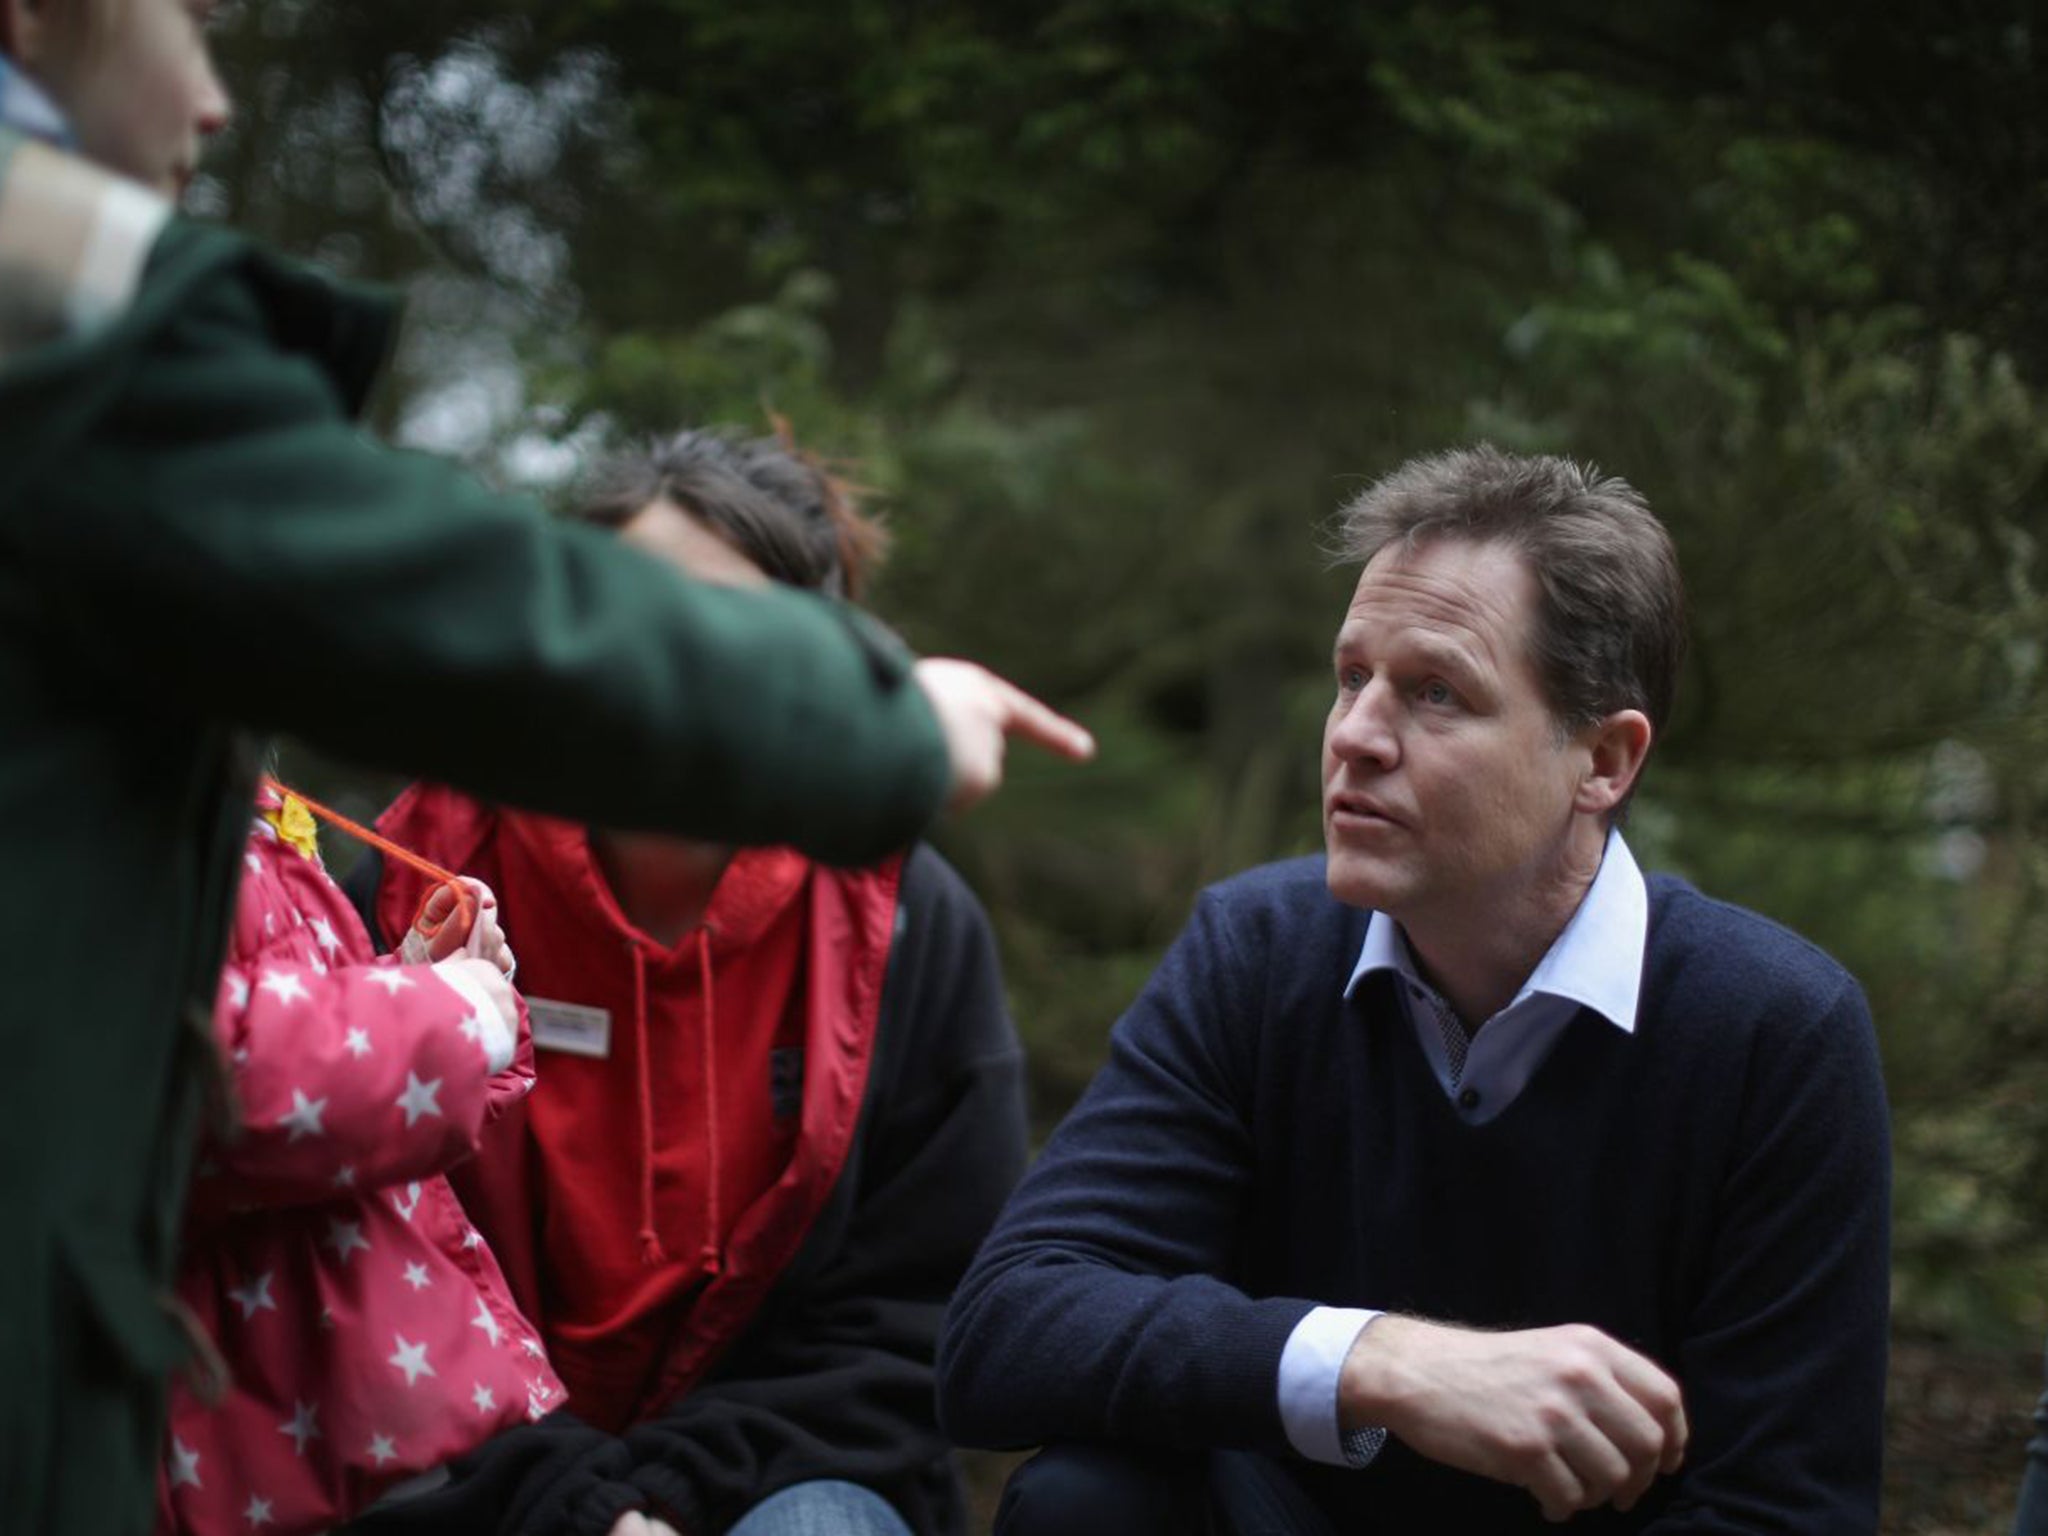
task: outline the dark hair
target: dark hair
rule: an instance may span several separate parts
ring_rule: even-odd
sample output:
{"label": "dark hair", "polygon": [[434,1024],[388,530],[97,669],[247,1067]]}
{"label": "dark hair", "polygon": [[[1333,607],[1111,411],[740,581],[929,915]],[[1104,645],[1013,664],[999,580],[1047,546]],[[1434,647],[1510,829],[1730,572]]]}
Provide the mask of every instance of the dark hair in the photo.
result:
{"label": "dark hair", "polygon": [[886,550],[888,536],[880,523],[857,508],[858,489],[795,444],[786,423],[776,418],[774,436],[748,438],[729,428],[694,429],[604,458],[592,469],[585,492],[568,511],[576,519],[617,530],[657,500],[665,499],[699,519],[775,581],[857,601]]}
{"label": "dark hair", "polygon": [[1506,545],[1521,555],[1538,583],[1541,598],[1530,651],[1560,733],[1577,730],[1622,709],[1639,709],[1660,733],[1670,713],[1685,646],[1685,603],[1676,554],[1666,530],[1629,483],[1561,457],[1511,455],[1482,444],[1408,461],[1344,507],[1338,520],[1338,558],[1366,563],[1392,543],[1414,549],[1437,537]]}

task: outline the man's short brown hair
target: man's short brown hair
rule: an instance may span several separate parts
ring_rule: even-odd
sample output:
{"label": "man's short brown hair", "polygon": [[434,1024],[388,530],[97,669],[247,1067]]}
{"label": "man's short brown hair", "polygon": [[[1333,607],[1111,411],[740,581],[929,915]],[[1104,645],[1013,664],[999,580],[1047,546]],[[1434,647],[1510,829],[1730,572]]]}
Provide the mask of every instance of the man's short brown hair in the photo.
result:
{"label": "man's short brown hair", "polygon": [[1664,527],[1629,483],[1562,457],[1513,455],[1484,444],[1410,460],[1357,496],[1338,515],[1338,558],[1365,564],[1392,544],[1415,548],[1440,537],[1504,545],[1520,554],[1538,583],[1540,599],[1530,652],[1560,732],[1576,731],[1623,709],[1640,709],[1660,734],[1669,716],[1685,646],[1685,603],[1675,551]]}

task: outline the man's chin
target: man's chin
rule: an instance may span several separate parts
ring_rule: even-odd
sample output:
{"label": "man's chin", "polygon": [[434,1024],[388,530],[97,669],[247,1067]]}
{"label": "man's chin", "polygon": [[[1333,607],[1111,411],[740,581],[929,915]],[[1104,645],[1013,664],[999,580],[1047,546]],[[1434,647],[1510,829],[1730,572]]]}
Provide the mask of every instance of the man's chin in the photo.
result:
{"label": "man's chin", "polygon": [[1388,879],[1386,871],[1349,849],[1327,848],[1326,883],[1333,898],[1344,904],[1367,910],[1385,910],[1393,890],[1393,883]]}

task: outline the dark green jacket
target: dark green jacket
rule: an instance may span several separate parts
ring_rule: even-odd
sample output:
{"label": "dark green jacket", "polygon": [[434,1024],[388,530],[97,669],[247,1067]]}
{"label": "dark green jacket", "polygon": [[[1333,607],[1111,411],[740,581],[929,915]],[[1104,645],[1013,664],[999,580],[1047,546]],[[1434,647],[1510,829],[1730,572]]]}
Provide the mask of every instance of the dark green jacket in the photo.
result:
{"label": "dark green jacket", "polygon": [[146,1529],[159,1446],[161,1381],[186,1346],[163,1302],[210,1058],[206,1030],[261,736],[284,730],[329,752],[583,820],[746,842],[790,842],[827,861],[863,862],[911,839],[940,803],[948,772],[939,733],[901,654],[833,605],[790,591],[745,594],[695,585],[595,531],[558,524],[436,460],[375,446],[352,423],[387,348],[393,310],[263,255],[233,235],[173,220],[155,242],[133,301],[110,321],[17,350],[0,362],[0,1531],[111,1536]]}

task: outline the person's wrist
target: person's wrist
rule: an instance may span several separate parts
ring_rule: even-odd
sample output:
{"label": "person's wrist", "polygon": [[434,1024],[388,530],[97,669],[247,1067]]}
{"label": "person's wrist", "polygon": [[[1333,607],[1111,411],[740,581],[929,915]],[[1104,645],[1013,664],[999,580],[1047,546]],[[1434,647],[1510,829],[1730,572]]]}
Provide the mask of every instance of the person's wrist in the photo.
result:
{"label": "person's wrist", "polygon": [[1368,1428],[1392,1429],[1407,1391],[1406,1349],[1428,1325],[1401,1316],[1381,1315],[1360,1329],[1338,1372],[1338,1417],[1341,1436]]}

